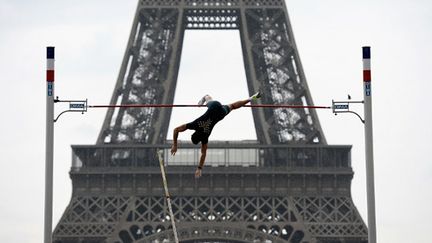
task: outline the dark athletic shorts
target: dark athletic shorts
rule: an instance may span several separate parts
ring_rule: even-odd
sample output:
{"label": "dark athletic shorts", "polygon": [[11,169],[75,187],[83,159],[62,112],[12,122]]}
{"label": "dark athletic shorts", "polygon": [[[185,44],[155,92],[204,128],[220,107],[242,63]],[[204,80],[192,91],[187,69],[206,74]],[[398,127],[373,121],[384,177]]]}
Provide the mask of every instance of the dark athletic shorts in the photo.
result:
{"label": "dark athletic shorts", "polygon": [[229,106],[227,105],[221,105],[221,103],[217,101],[210,101],[207,103],[207,107],[210,109],[214,109],[218,107],[218,106],[222,106],[222,108],[223,108],[225,112],[225,116],[231,111]]}

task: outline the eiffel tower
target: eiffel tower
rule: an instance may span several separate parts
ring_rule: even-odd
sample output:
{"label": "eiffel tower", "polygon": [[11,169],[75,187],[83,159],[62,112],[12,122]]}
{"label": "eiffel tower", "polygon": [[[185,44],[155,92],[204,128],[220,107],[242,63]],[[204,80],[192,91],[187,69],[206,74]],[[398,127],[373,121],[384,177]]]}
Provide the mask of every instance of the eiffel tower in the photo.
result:
{"label": "eiffel tower", "polygon": [[[72,198],[53,233],[53,241],[57,243],[134,242],[139,243],[174,242],[156,152],[162,149],[167,165],[167,177],[172,197],[174,217],[180,241],[190,243],[218,242],[367,243],[367,229],[351,198],[351,182],[353,175],[351,164],[351,146],[336,146],[327,144],[314,109],[252,109],[257,136],[257,142],[210,142],[204,176],[198,180],[193,179],[193,172],[198,160],[199,148],[185,141],[175,157],[169,155],[170,143],[166,138],[172,109],[138,108],[108,109],[96,145],[72,145],[72,165],[70,173],[73,185]],[[110,104],[172,104],[179,67],[184,31],[190,29],[235,29],[240,31],[244,63],[249,93],[259,90],[263,93],[262,104],[313,105],[294,39],[284,0],[139,0],[126,51]]]}

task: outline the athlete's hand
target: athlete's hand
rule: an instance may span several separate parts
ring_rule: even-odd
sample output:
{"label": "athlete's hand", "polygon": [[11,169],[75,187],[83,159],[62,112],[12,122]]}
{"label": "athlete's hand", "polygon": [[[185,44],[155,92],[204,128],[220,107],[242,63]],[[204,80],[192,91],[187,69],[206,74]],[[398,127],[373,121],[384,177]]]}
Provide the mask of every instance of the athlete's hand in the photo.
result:
{"label": "athlete's hand", "polygon": [[200,178],[202,174],[202,170],[198,168],[197,168],[195,172],[195,177],[196,179]]}
{"label": "athlete's hand", "polygon": [[177,145],[173,144],[171,150],[171,154],[174,156],[177,150]]}

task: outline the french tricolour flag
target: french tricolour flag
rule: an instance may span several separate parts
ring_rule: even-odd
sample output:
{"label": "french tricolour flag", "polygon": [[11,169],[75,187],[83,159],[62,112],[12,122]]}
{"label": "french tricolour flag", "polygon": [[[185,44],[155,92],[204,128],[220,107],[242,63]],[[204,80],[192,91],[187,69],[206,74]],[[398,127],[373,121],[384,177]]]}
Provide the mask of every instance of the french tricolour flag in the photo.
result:
{"label": "french tricolour flag", "polygon": [[54,47],[47,47],[47,72],[46,74],[47,82],[54,82],[54,56],[55,50],[54,52]]}

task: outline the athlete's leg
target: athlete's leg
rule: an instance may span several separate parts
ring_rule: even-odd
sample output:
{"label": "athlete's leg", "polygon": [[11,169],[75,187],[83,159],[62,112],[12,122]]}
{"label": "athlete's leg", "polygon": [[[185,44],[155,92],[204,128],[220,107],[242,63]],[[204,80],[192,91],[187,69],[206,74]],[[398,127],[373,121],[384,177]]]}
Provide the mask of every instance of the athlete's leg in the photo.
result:
{"label": "athlete's leg", "polygon": [[247,100],[241,100],[233,103],[229,105],[230,109],[230,110],[234,110],[239,108],[245,105],[250,102],[250,99],[245,99]]}
{"label": "athlete's leg", "polygon": [[251,100],[255,100],[261,97],[261,96],[260,92],[258,92],[256,93],[247,99],[238,101],[233,103],[229,105],[230,110],[234,110],[239,108],[245,105],[251,101]]}

